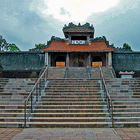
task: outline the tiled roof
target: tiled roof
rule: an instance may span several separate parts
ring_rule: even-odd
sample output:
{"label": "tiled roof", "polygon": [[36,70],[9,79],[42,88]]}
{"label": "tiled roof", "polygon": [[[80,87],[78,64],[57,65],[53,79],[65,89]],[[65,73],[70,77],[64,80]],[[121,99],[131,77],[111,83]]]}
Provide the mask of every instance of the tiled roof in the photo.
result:
{"label": "tiled roof", "polygon": [[64,32],[81,32],[79,33],[84,32],[84,33],[87,32],[93,32],[91,29],[82,27],[70,27],[72,28],[65,29]]}
{"label": "tiled roof", "polygon": [[72,23],[69,23],[67,27],[67,25],[64,26],[63,31],[64,32],[94,32],[94,28],[92,24],[91,26],[89,23],[87,23],[83,25],[82,26],[79,22],[79,25],[76,25]]}
{"label": "tiled roof", "polygon": [[106,52],[113,51],[113,48],[107,47],[106,43],[103,41],[97,42],[93,42],[89,44],[81,45],[75,45],[69,44],[65,42],[54,41],[50,43],[49,47],[44,49],[45,52]]}

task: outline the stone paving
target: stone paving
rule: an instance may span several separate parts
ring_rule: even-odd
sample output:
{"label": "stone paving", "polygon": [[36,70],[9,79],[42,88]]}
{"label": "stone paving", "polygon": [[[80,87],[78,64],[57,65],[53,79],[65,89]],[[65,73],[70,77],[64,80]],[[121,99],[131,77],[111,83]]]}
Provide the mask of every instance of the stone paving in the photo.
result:
{"label": "stone paving", "polygon": [[117,133],[122,139],[123,140],[140,140],[140,128],[118,128],[116,129],[115,129]]}
{"label": "stone paving", "polygon": [[0,140],[11,140],[16,134],[21,132],[23,130],[19,128],[0,128]]}
{"label": "stone paving", "polygon": [[121,138],[115,134],[114,129],[113,129],[107,128],[109,129],[94,129],[96,128],[91,129],[85,128],[86,129],[78,128],[80,129],[72,128],[30,128],[32,129],[28,128],[30,129],[25,129],[22,131],[23,132],[18,134],[11,140],[121,140]]}
{"label": "stone paving", "polygon": [[109,128],[78,128],[80,129],[74,128],[28,128],[24,129],[18,128],[0,128],[0,140],[140,140],[140,128],[117,128],[113,129]]}

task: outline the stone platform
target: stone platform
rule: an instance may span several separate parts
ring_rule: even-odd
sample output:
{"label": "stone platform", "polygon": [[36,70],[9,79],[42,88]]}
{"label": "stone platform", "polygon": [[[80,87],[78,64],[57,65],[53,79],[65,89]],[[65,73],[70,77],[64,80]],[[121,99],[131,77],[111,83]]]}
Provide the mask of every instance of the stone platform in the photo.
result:
{"label": "stone platform", "polygon": [[140,140],[140,128],[118,128],[114,129],[110,128],[95,128],[91,129],[83,128],[73,128],[75,129],[69,128],[28,128],[24,129],[18,128],[0,128],[0,140]]}

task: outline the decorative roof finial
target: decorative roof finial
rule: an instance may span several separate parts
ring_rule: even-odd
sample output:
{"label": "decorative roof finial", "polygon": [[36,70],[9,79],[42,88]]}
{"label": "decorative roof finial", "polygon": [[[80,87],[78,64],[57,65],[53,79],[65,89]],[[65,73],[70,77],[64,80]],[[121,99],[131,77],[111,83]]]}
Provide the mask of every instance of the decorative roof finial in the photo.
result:
{"label": "decorative roof finial", "polygon": [[78,25],[79,26],[81,26],[80,22]]}

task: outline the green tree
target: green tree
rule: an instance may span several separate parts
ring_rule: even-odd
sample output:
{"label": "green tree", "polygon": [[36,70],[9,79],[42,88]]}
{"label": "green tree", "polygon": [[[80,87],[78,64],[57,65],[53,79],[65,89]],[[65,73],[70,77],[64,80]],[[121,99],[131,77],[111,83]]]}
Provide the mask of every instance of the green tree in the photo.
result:
{"label": "green tree", "polygon": [[8,44],[7,41],[4,39],[3,38],[0,34],[0,51],[8,51],[9,42]]}
{"label": "green tree", "polygon": [[125,50],[132,51],[131,46],[129,44],[125,43],[123,45],[123,49]]}
{"label": "green tree", "polygon": [[15,52],[19,52],[21,50],[14,44],[9,44],[8,51]]}
{"label": "green tree", "polygon": [[40,44],[35,44],[35,48],[38,49],[42,49],[46,47],[46,45],[44,44],[38,43]]}
{"label": "green tree", "polygon": [[29,51],[36,52],[40,51],[46,47],[46,44],[38,43],[40,44],[35,44],[35,48],[30,49]]}
{"label": "green tree", "polygon": [[16,45],[12,43],[13,44],[8,43],[0,34],[0,51],[7,51],[16,52],[21,50],[16,46]]}

